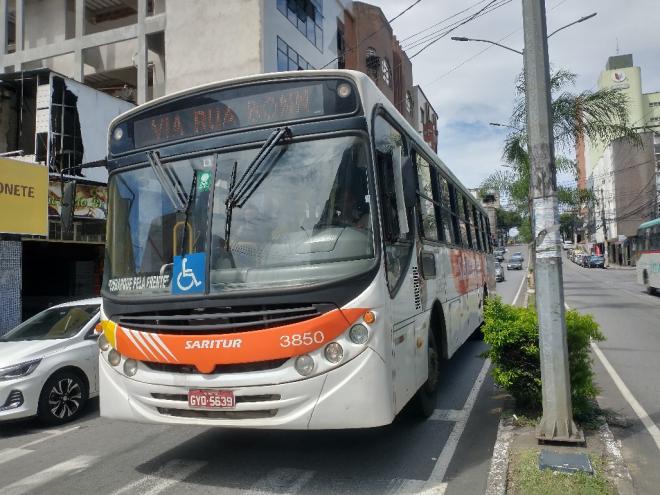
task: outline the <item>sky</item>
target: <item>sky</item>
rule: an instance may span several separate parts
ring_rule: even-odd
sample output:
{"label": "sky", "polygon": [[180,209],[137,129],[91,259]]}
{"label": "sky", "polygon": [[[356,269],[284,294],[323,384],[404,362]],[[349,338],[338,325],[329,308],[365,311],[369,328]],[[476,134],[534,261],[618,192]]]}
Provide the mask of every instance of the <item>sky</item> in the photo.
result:
{"label": "sky", "polygon": [[[522,56],[485,43],[451,41],[450,35],[493,40],[519,50],[523,48],[522,0],[513,0],[498,9],[459,28],[412,59],[414,83],[420,85],[438,114],[438,154],[467,187],[478,187],[484,178],[502,166],[502,146],[508,129],[490,126],[489,122],[508,123],[515,99],[515,82],[522,68]],[[642,68],[642,88],[645,93],[660,91],[660,0],[546,0],[548,33],[595,11],[598,16],[563,30],[549,39],[550,64],[553,69],[562,68],[577,74],[576,84],[571,90],[577,92],[596,89],[598,76],[605,67],[608,57],[618,54],[633,54],[634,64]],[[402,40],[477,3],[471,10],[453,19],[450,23],[482,8],[488,2],[475,0],[423,0],[392,23],[395,35]],[[380,7],[390,20],[414,2],[410,0],[369,0]],[[412,48],[406,51],[410,57],[419,48]]]}

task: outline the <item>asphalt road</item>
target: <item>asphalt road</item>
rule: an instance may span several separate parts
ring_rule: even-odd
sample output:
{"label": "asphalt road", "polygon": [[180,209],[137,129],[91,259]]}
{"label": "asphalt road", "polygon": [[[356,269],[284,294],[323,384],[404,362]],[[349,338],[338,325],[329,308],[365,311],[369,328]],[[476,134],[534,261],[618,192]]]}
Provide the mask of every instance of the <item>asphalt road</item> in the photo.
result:
{"label": "asphalt road", "polygon": [[564,260],[564,277],[565,299],[569,306],[594,316],[607,340],[596,344],[609,364],[609,371],[594,351],[594,369],[600,392],[598,399],[599,405],[617,415],[610,423],[615,437],[622,442],[622,452],[631,474],[636,492],[642,494],[660,494],[660,367],[660,297],[646,294],[643,287],[637,284],[635,271],[631,269],[590,269],[581,267]]}
{"label": "asphalt road", "polygon": [[[97,401],[92,402],[85,416],[76,422],[60,428],[47,428],[32,420],[0,425],[0,494],[20,495],[29,493],[114,495],[138,493],[142,495],[169,494],[343,494],[484,493],[502,400],[487,372],[487,365],[481,355],[485,348],[483,341],[471,340],[442,368],[442,386],[435,414],[430,420],[421,423],[405,410],[390,426],[367,430],[305,432],[229,430],[205,427],[172,427],[119,422],[99,418]],[[498,293],[509,303],[518,292],[521,301],[525,291],[519,291],[524,271],[507,272],[507,281],[498,284]]]}

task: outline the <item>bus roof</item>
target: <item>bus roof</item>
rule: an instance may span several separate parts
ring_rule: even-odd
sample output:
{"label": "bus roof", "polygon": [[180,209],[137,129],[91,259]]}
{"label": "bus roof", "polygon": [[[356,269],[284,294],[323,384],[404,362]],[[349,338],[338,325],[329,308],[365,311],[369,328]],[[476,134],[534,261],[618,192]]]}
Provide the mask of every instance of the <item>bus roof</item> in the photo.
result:
{"label": "bus roof", "polygon": [[658,225],[660,225],[660,218],[656,218],[656,219],[642,223],[639,227],[639,229],[644,229],[652,227]]}

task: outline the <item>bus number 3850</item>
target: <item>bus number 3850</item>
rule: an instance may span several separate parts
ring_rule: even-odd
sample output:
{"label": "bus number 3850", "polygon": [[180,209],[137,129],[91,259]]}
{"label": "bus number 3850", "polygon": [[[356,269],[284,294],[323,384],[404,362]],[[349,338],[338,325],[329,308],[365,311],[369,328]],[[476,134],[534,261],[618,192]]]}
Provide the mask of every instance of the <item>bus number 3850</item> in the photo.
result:
{"label": "bus number 3850", "polygon": [[325,339],[324,333],[320,330],[315,332],[307,332],[299,334],[284,335],[280,337],[280,345],[284,348],[302,346],[308,346],[314,344],[322,344]]}

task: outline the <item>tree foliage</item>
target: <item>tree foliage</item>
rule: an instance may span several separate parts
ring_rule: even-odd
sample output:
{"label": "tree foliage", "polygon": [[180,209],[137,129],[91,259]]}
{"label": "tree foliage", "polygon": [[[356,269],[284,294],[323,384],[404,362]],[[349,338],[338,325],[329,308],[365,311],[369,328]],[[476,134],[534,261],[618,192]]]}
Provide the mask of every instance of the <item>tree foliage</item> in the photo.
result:
{"label": "tree foliage", "polygon": [[[577,166],[576,161],[561,153],[573,153],[578,139],[586,139],[592,142],[606,143],[619,138],[625,138],[635,142],[639,141],[638,136],[628,120],[627,101],[626,96],[620,91],[609,89],[573,93],[565,89],[575,83],[576,75],[568,70],[560,69],[551,74],[552,109],[553,130],[556,154],[555,164],[557,171],[569,174],[577,179]],[[512,206],[523,216],[528,216],[531,210],[530,195],[530,168],[526,127],[525,85],[524,74],[520,74],[516,83],[516,100],[509,124],[513,129],[505,139],[502,158],[508,165],[507,170],[497,170],[483,181],[482,187],[499,189],[509,200]],[[590,199],[589,194],[574,187],[558,187],[558,199],[564,206],[575,207]]]}

